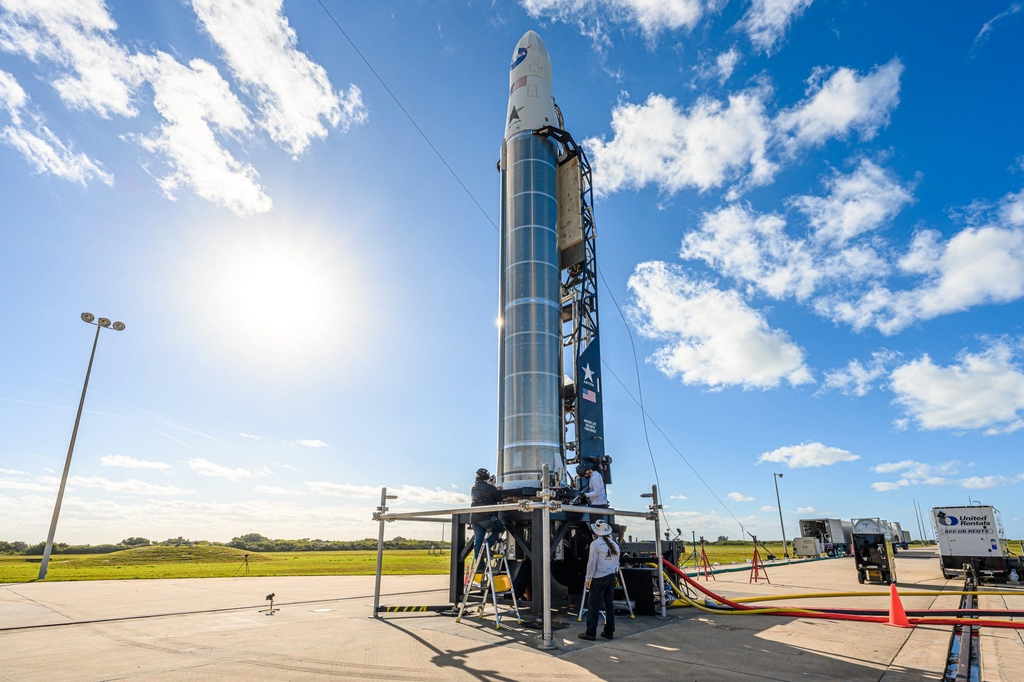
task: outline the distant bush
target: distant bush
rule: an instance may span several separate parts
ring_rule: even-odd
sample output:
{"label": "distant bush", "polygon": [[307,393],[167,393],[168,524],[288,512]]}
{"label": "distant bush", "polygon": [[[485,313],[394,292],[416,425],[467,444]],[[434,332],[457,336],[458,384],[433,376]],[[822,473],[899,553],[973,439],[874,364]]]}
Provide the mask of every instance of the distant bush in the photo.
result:
{"label": "distant bush", "polygon": [[[249,533],[234,538],[228,543],[204,541],[192,541],[179,536],[162,542],[152,542],[146,538],[136,537],[126,538],[118,544],[83,545],[69,545],[65,543],[55,543],[51,554],[104,554],[142,546],[158,545],[171,546],[225,546],[255,552],[286,552],[376,550],[378,540],[371,538],[346,541],[333,541],[317,539],[272,539],[257,533]],[[450,549],[450,542],[407,539],[399,536],[385,542],[385,549]],[[40,556],[44,553],[45,541],[32,545],[19,541],[0,541],[0,553]]]}
{"label": "distant bush", "polygon": [[141,537],[130,537],[123,540],[118,544],[130,547],[147,546],[151,544],[151,540]]}

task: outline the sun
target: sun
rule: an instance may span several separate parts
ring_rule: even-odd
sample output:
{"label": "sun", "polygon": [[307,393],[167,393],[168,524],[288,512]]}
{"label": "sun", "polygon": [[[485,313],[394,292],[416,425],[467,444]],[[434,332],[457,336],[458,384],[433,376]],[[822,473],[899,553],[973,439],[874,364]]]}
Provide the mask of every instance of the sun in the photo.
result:
{"label": "sun", "polygon": [[213,240],[204,246],[194,281],[194,298],[205,319],[204,327],[215,329],[210,342],[234,360],[268,369],[293,369],[334,364],[338,355],[350,351],[369,324],[356,292],[359,276],[352,258],[333,240],[320,234],[281,229],[242,234]]}

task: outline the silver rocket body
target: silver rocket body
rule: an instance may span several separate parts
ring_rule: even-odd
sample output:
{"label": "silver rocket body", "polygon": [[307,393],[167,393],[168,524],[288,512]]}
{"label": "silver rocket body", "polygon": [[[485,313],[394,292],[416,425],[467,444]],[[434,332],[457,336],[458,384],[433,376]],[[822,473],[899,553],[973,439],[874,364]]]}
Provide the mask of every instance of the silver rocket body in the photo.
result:
{"label": "silver rocket body", "polygon": [[556,181],[558,173],[558,153],[555,143],[547,137],[533,134],[539,128],[558,125],[552,91],[550,60],[544,43],[534,31],[528,31],[520,40],[513,53],[510,71],[510,89],[505,133],[501,150],[501,227],[499,291],[499,379],[497,484],[504,488],[540,488],[542,466],[546,465],[559,481],[563,473],[562,354],[561,276],[557,232],[558,211]]}

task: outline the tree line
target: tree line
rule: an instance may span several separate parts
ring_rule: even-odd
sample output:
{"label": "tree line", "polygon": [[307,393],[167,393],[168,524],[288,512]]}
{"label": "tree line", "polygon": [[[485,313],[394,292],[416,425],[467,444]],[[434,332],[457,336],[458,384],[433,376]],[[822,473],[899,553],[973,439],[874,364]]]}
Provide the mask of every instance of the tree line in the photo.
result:
{"label": "tree line", "polygon": [[[233,538],[228,543],[202,540],[194,541],[180,536],[162,541],[152,541],[143,537],[129,537],[116,544],[72,545],[65,543],[54,543],[52,554],[102,554],[155,545],[170,546],[189,546],[196,545],[225,546],[255,552],[336,551],[357,550],[376,550],[378,541],[373,538],[346,541],[314,539],[272,539],[257,533],[248,533]],[[409,539],[398,536],[385,541],[385,549],[415,549],[450,548],[449,542]],[[20,541],[0,541],[0,554],[38,556],[43,555],[45,542],[30,544]]]}

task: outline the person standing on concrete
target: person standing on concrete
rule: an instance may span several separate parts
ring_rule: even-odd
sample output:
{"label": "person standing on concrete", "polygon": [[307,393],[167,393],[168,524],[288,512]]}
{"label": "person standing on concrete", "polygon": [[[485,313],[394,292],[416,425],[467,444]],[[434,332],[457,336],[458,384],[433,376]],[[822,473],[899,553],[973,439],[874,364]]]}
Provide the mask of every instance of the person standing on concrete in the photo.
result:
{"label": "person standing on concrete", "polygon": [[586,586],[589,592],[586,631],[577,635],[581,640],[596,641],[597,625],[601,609],[605,612],[606,621],[601,636],[606,639],[612,640],[615,628],[613,595],[619,566],[620,553],[618,545],[611,538],[612,528],[605,520],[599,520],[590,526],[595,536],[590,546],[586,577]]}
{"label": "person standing on concrete", "polygon": [[[495,543],[505,528],[495,511],[475,513],[470,516],[474,532],[474,561],[479,554],[486,534],[490,531],[487,541],[489,547]],[[489,482],[490,475],[487,469],[481,468],[476,471],[476,480],[471,492],[471,506],[481,506],[498,505],[502,503],[501,492]]]}
{"label": "person standing on concrete", "polygon": [[602,474],[598,471],[594,469],[592,465],[587,464],[584,472],[589,481],[588,488],[583,491],[583,495],[587,497],[588,506],[595,507],[609,507],[609,502],[607,496],[605,484]]}

